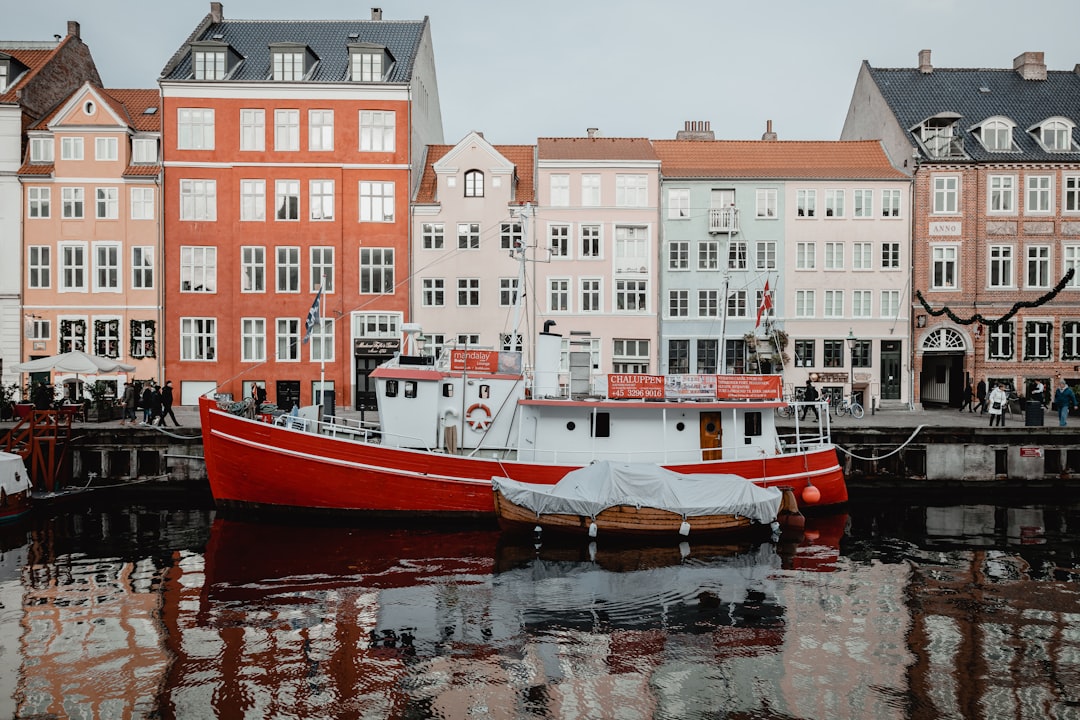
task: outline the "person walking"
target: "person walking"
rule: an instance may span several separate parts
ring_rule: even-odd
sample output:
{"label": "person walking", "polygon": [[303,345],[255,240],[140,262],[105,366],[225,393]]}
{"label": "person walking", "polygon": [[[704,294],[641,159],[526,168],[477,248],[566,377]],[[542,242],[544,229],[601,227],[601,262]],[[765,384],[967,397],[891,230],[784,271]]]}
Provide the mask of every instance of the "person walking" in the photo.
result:
{"label": "person walking", "polygon": [[[818,393],[811,381],[808,377],[803,394],[803,402],[812,403],[818,399]],[[820,421],[820,416],[816,404],[803,405],[800,419],[806,419],[807,413],[812,410],[815,416],[815,421]]]}
{"label": "person walking", "polygon": [[181,425],[177,420],[173,412],[172,408],[174,401],[173,388],[171,380],[167,380],[161,392],[162,411],[160,417],[160,426],[166,426],[166,418],[171,418],[173,423],[178,427]]}
{"label": "person walking", "polygon": [[141,398],[141,405],[143,412],[143,417],[141,424],[145,425],[149,423],[150,419],[150,400],[152,392],[152,381],[148,381],[143,388]]}
{"label": "person walking", "polygon": [[986,414],[987,410],[987,386],[985,380],[980,379],[977,384],[976,395],[978,402],[974,409],[975,410],[980,410],[980,414]]}
{"label": "person walking", "polygon": [[134,385],[130,382],[126,382],[124,387],[122,396],[123,412],[121,426],[129,423],[132,425],[136,425],[136,414],[137,394]]}
{"label": "person walking", "polygon": [[962,414],[966,406],[969,412],[973,412],[972,405],[972,400],[973,392],[970,378],[967,379],[965,387],[962,393],[962,404],[959,410]]}
{"label": "person walking", "polygon": [[1041,380],[1035,380],[1033,384],[1030,399],[1036,402],[1041,406],[1045,406],[1045,386]]}
{"label": "person walking", "polygon": [[149,418],[147,422],[149,425],[162,424],[157,421],[163,421],[162,414],[162,397],[159,387],[156,383],[152,383],[150,389],[150,395],[148,403],[149,407]]}
{"label": "person walking", "polygon": [[1076,395],[1063,378],[1059,378],[1058,385],[1054,395],[1054,406],[1057,410],[1059,418],[1059,425],[1063,427],[1067,426],[1067,417],[1070,411],[1077,406],[1078,402]]}
{"label": "person walking", "polygon": [[997,425],[1004,427],[1004,411],[1008,398],[1007,394],[1000,383],[995,385],[988,398],[990,419],[990,427]]}

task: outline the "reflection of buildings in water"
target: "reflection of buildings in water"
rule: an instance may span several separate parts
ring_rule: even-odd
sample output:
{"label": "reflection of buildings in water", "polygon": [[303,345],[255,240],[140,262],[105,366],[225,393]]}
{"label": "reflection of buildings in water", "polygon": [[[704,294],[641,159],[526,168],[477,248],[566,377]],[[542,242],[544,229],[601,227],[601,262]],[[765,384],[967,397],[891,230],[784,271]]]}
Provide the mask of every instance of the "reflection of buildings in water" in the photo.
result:
{"label": "reflection of buildings in water", "polygon": [[17,717],[14,699],[19,675],[10,665],[12,659],[20,657],[21,645],[21,625],[23,610],[23,590],[21,580],[22,569],[25,565],[27,556],[26,539],[27,532],[24,519],[0,527],[0,660],[4,660],[4,671],[0,673],[0,717]]}

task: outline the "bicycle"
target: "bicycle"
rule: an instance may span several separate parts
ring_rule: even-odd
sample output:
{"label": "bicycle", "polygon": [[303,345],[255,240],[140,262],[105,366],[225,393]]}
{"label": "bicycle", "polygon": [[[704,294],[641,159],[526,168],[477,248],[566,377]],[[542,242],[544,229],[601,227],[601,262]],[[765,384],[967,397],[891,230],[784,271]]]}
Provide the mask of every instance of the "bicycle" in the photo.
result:
{"label": "bicycle", "polygon": [[850,413],[855,419],[860,419],[865,416],[864,409],[861,404],[849,396],[835,406],[835,412],[838,417]]}
{"label": "bicycle", "polygon": [[792,418],[795,414],[795,408],[790,404],[792,400],[789,396],[783,399],[786,404],[775,408],[776,415],[781,418]]}

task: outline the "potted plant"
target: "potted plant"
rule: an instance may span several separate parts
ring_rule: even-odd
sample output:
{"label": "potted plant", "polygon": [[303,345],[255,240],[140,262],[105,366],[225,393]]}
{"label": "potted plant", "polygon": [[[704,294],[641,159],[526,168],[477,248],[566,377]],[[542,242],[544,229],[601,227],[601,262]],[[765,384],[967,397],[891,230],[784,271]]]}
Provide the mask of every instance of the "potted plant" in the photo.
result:
{"label": "potted plant", "polygon": [[108,398],[110,389],[109,384],[99,380],[91,384],[86,385],[90,395],[90,405],[87,419],[102,422],[112,419],[112,408]]}
{"label": "potted plant", "polygon": [[0,385],[0,419],[5,420],[10,420],[14,414],[14,401],[20,387],[14,383],[6,385]]}

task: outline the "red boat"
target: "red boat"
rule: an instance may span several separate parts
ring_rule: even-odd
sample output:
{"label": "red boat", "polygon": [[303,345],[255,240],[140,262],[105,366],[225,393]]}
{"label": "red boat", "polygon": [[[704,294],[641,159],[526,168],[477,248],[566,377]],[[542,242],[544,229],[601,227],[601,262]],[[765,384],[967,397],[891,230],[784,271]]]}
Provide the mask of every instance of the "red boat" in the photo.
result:
{"label": "red boat", "polygon": [[11,521],[29,512],[31,508],[31,497],[32,485],[22,457],[16,454],[5,452],[0,452],[0,523]]}
{"label": "red boat", "polygon": [[845,481],[829,436],[828,412],[814,425],[796,424],[795,433],[781,435],[774,424],[775,408],[782,406],[780,375],[608,375],[606,388],[558,385],[560,336],[545,332],[538,339],[535,368],[523,373],[520,352],[453,349],[439,358],[400,354],[370,373],[377,386],[379,424],[323,416],[318,405],[270,419],[257,416],[250,400],[243,415],[235,412],[241,404],[199,399],[207,471],[213,496],[220,506],[275,510],[306,510],[341,513],[494,516],[492,477],[553,485],[570,471],[600,460],[655,464],[683,473],[724,473],[742,476],[760,485],[793,487],[802,507],[839,505],[848,499]]}

